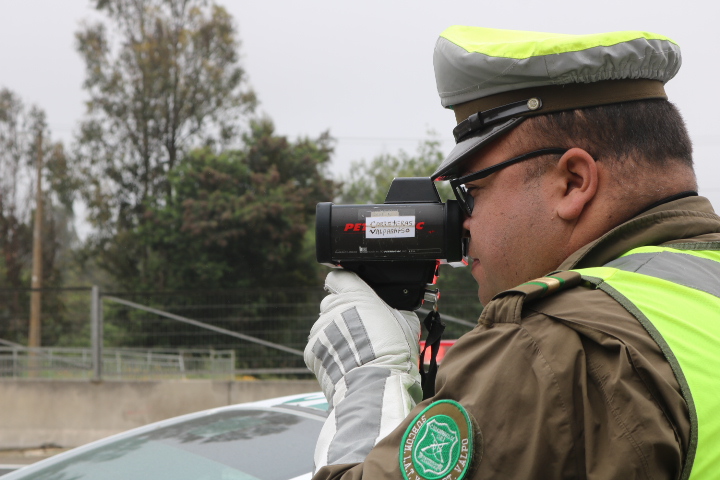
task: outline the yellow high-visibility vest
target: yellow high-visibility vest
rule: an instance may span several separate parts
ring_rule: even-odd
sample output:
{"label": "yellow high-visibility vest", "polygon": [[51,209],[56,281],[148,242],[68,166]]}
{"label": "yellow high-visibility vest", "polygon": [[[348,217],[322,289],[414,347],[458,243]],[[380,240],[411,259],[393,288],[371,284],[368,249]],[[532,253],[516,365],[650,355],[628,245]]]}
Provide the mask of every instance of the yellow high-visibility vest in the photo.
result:
{"label": "yellow high-visibility vest", "polygon": [[583,279],[611,296],[639,321],[658,345],[671,365],[689,409],[691,426],[690,441],[683,468],[681,479],[697,479],[720,478],[720,242],[675,244],[672,248],[650,246],[634,249],[604,266],[576,270]]}

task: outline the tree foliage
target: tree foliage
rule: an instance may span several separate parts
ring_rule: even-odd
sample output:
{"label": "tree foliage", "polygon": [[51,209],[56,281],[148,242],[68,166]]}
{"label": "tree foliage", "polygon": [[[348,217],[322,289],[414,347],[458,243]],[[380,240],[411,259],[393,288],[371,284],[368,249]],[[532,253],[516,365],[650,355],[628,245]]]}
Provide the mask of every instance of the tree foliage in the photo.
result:
{"label": "tree foliage", "polygon": [[[47,287],[60,286],[63,272],[62,264],[72,247],[72,205],[76,184],[71,174],[62,144],[52,142],[44,113],[38,106],[27,107],[20,97],[9,89],[3,88],[0,92],[0,288],[13,290],[5,293],[0,304],[0,336],[23,341],[27,327],[27,311],[29,304],[29,295],[16,290],[30,287],[31,282],[34,212],[36,207],[37,163],[42,151],[42,176],[44,210],[43,227],[43,285]],[[60,307],[56,293],[48,292],[43,297],[44,307]],[[43,334],[43,341],[54,341],[52,328]]]}
{"label": "tree foliage", "polygon": [[[349,174],[345,179],[340,199],[341,203],[383,203],[391,183],[395,177],[430,176],[445,157],[440,148],[440,142],[436,139],[434,134],[430,133],[429,138],[419,143],[415,156],[401,150],[396,154],[385,154],[379,155],[369,161],[357,161],[352,163]],[[447,185],[436,183],[437,187],[442,199],[453,198]]]}
{"label": "tree foliage", "polygon": [[315,139],[303,139],[293,142],[275,134],[270,120],[252,122],[250,132],[244,135],[242,148],[217,154],[206,148],[193,151],[183,159],[168,179],[174,194],[168,203],[147,208],[147,221],[135,234],[132,241],[153,252],[146,280],[161,289],[249,287],[256,286],[300,286],[314,283],[317,269],[315,258],[304,249],[317,202],[333,197],[335,186],[324,172],[332,151],[330,138],[326,133]]}
{"label": "tree foliage", "polygon": [[20,288],[23,283],[23,271],[28,262],[28,257],[32,243],[32,232],[29,228],[30,208],[32,197],[32,190],[28,188],[32,179],[31,170],[33,163],[29,157],[33,152],[32,144],[27,141],[33,137],[28,134],[28,129],[34,129],[33,120],[28,117],[21,99],[6,88],[0,91],[0,251],[2,251],[2,272],[0,272],[0,282],[6,287]]}
{"label": "tree foliage", "polygon": [[[47,275],[53,275],[53,261],[59,248],[54,233],[69,228],[75,182],[71,177],[62,143],[52,143],[47,125],[45,114],[41,109],[35,106],[28,108],[17,94],[3,87],[0,91],[0,251],[2,255],[0,262],[0,286],[18,288],[27,286],[32,247],[32,228],[37,176],[38,147],[42,146],[44,197],[47,213],[44,227],[47,232],[44,256]],[[38,144],[38,138],[42,138],[42,145]]]}
{"label": "tree foliage", "polygon": [[[96,233],[93,238],[100,264],[116,275],[125,276],[131,272],[142,275],[148,267],[149,252],[130,246],[127,241],[135,229],[144,228],[147,209],[171,203],[173,190],[168,179],[180,160],[190,149],[205,145],[222,146],[236,137],[239,117],[253,110],[256,98],[246,84],[244,71],[239,64],[237,31],[231,17],[224,8],[202,0],[96,0],[96,8],[107,15],[108,22],[85,26],[76,34],[77,48],[86,65],[86,79],[84,85],[90,96],[87,119],[82,122],[75,155],[84,180],[83,192]],[[105,253],[109,249],[121,258],[110,258]]]}

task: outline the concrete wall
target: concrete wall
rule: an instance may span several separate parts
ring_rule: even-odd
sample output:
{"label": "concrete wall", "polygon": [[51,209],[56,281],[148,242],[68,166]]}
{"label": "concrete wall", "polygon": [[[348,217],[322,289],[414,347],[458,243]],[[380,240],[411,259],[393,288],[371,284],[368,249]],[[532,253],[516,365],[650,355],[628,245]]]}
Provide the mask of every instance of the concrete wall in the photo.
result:
{"label": "concrete wall", "polygon": [[0,385],[0,449],[31,448],[49,444],[65,447],[73,447],[138,426],[183,414],[205,409],[280,396],[319,391],[317,380],[275,381],[216,381],[194,380],[160,381],[111,381],[96,383],[85,381],[1,380]]}

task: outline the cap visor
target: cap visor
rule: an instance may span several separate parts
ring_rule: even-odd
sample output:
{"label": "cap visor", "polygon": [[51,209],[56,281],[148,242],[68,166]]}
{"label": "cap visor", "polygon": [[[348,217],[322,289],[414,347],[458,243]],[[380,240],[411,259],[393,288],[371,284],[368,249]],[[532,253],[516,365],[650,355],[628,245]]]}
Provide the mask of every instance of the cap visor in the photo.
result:
{"label": "cap visor", "polygon": [[462,172],[463,164],[481,149],[501,134],[505,133],[515,127],[525,119],[525,117],[515,117],[501,123],[494,124],[481,131],[478,135],[468,138],[456,144],[453,149],[438,168],[431,176],[432,180],[448,180],[458,177]]}

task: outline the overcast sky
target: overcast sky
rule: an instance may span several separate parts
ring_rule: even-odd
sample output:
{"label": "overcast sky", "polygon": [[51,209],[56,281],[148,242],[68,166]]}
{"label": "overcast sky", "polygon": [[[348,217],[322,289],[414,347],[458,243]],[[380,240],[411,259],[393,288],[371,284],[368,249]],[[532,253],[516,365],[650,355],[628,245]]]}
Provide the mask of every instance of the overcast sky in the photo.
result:
{"label": "overcast sky", "polygon": [[[295,138],[300,135],[316,136],[327,129],[338,141],[332,169],[337,176],[346,173],[351,160],[369,159],[380,153],[412,152],[431,129],[443,140],[443,148],[449,152],[452,145],[453,114],[439,106],[432,66],[432,51],[439,32],[454,24],[576,34],[626,30],[643,30],[663,34],[678,42],[683,52],[683,65],[678,75],[665,86],[670,98],[681,109],[693,137],[700,190],[720,208],[720,133],[717,114],[720,69],[715,37],[720,6],[716,1],[606,0],[601,2],[557,1],[420,1],[364,0],[360,2],[337,1],[218,1],[229,9],[238,24],[243,64],[261,103],[261,110],[274,120],[279,133]],[[54,138],[70,142],[84,111],[83,64],[74,49],[74,35],[80,22],[95,15],[88,0],[0,0],[0,86],[9,88],[46,110]]]}

